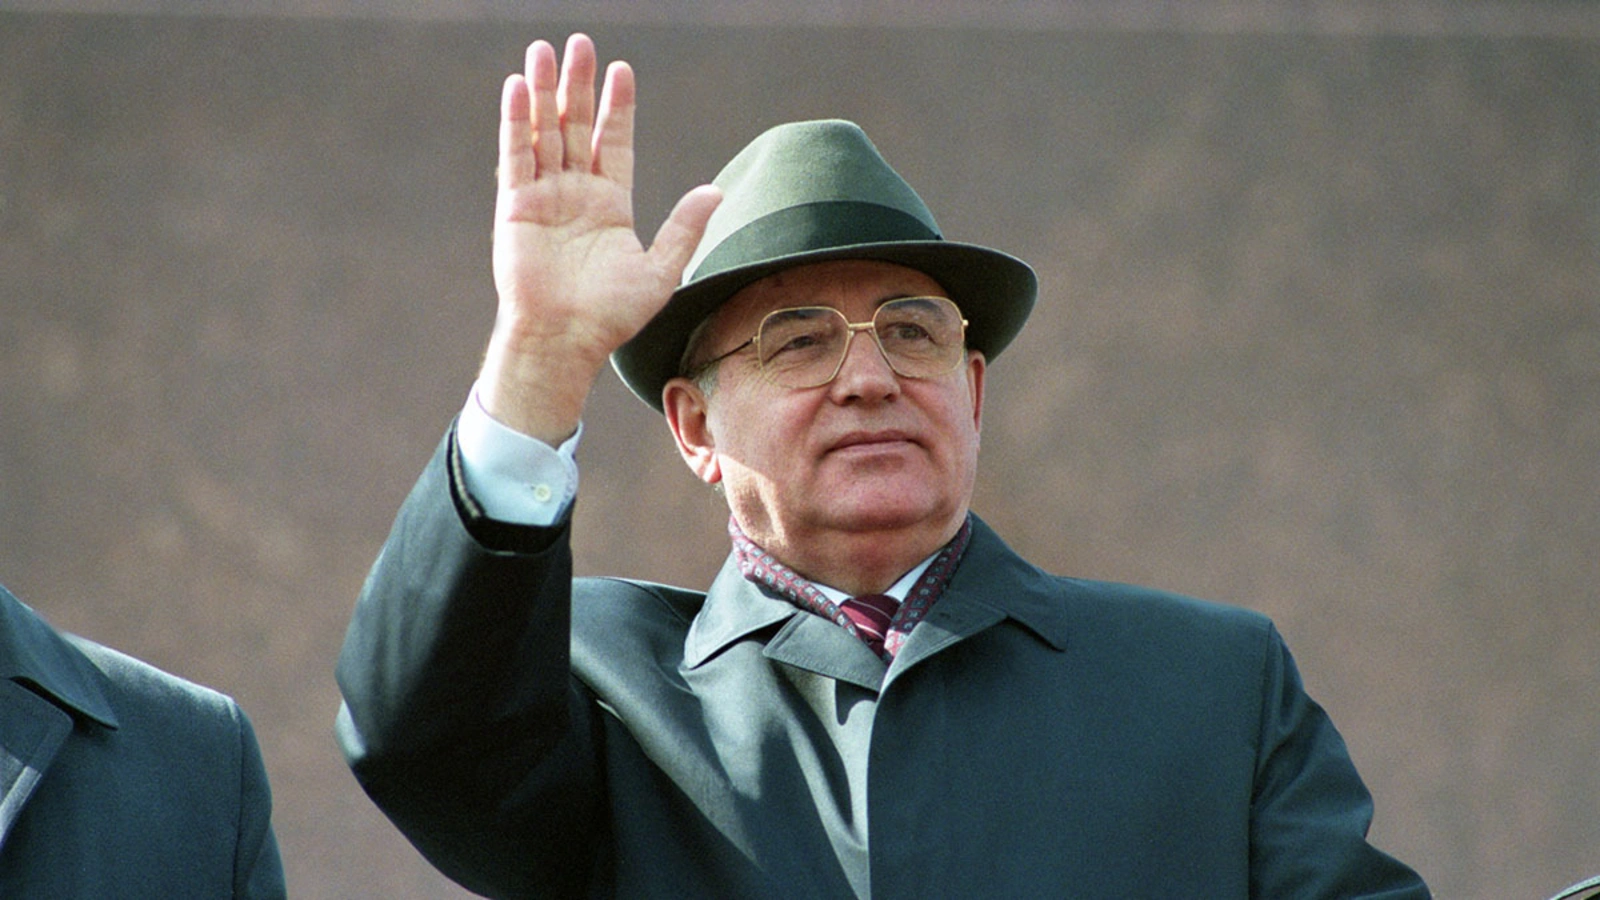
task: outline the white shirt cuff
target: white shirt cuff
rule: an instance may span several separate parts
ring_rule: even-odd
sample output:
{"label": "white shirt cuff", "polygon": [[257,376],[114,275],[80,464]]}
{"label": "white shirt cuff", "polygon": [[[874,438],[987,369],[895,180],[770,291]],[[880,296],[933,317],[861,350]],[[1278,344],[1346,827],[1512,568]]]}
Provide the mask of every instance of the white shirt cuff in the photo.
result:
{"label": "white shirt cuff", "polygon": [[569,511],[577,490],[578,476],[575,454],[583,426],[557,448],[517,431],[494,419],[483,407],[475,384],[457,423],[457,439],[464,487],[486,516],[497,521],[523,525],[550,526],[561,520]]}

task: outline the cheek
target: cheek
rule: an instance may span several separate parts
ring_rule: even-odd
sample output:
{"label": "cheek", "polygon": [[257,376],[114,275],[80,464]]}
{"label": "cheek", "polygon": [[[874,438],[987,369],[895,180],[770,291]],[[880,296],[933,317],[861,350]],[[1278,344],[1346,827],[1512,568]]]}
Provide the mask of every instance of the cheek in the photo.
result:
{"label": "cheek", "polygon": [[966,392],[963,385],[963,390],[959,393],[951,392],[944,395],[937,409],[942,430],[951,437],[952,444],[975,451],[979,441],[979,423],[977,411],[970,394]]}
{"label": "cheek", "polygon": [[717,454],[725,461],[724,470],[729,468],[770,472],[781,464],[784,459],[795,454],[801,445],[790,413],[758,398],[737,397],[730,395],[712,403],[708,412],[707,422],[714,440]]}
{"label": "cheek", "polygon": [[952,474],[962,481],[970,481],[975,477],[979,452],[979,439],[977,433],[969,428],[952,440],[951,449],[952,457],[951,462]]}
{"label": "cheek", "polygon": [[947,471],[958,483],[969,484],[975,481],[981,441],[980,434],[973,421],[970,410],[952,410],[953,418],[950,422],[949,440],[946,445],[949,456],[946,461]]}

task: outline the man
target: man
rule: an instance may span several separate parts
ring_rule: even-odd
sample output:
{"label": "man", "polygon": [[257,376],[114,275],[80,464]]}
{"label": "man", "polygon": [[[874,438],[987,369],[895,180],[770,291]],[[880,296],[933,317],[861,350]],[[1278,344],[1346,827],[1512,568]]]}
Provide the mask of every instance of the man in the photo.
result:
{"label": "man", "polygon": [[63,636],[6,590],[0,587],[0,897],[51,900],[62,898],[282,898],[286,892],[270,815],[270,789],[250,722],[231,699],[81,638]]}
{"label": "man", "polygon": [[[1365,843],[1370,801],[1333,726],[1306,696],[1277,633],[1262,616],[1136,588],[1051,577],[1018,558],[970,511],[987,366],[1019,330],[1036,296],[1033,271],[1005,253],[943,240],[922,202],[849,122],[799,122],[760,135],[716,179],[682,198],[647,250],[635,238],[631,215],[633,81],[626,65],[612,64],[596,111],[594,47],[581,34],[569,40],[558,76],[555,48],[537,41],[503,93],[494,262],[500,309],[474,394],[404,506],[358,604],[340,663],[342,744],[363,787],[433,863],[469,888],[493,896],[819,897],[1161,896],[1262,897],[1427,896],[1416,875]],[[727,497],[734,554],[706,593],[612,579],[572,579],[568,525],[576,475],[571,460],[584,399],[608,359],[633,391],[663,413],[687,465]]]}

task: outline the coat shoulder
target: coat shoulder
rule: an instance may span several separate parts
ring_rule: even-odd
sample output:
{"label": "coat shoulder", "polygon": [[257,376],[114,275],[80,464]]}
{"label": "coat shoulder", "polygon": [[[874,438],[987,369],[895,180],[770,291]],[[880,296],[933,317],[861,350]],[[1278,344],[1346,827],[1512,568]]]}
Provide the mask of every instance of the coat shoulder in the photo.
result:
{"label": "coat shoulder", "polygon": [[1157,588],[1116,582],[1060,577],[1055,579],[1067,601],[1081,607],[1086,614],[1110,618],[1140,620],[1152,628],[1181,627],[1226,633],[1238,631],[1257,633],[1271,628],[1271,619],[1264,613],[1237,605],[1200,598]]}
{"label": "coat shoulder", "polygon": [[616,626],[625,620],[631,622],[641,618],[686,626],[699,611],[705,600],[703,592],[651,582],[611,577],[580,577],[573,580],[573,613],[575,626]]}
{"label": "coat shoulder", "polygon": [[1041,574],[1031,581],[1030,600],[1013,604],[1012,614],[1043,634],[1054,635],[1057,646],[1075,646],[1124,657],[1158,661],[1165,667],[1184,660],[1201,670],[1221,665],[1242,672],[1258,671],[1280,639],[1270,618],[1259,611],[1155,588],[1117,582]]}
{"label": "coat shoulder", "polygon": [[952,582],[952,591],[986,600],[1060,646],[1087,639],[1101,643],[1108,641],[1159,653],[1173,645],[1260,648],[1270,641],[1275,631],[1268,615],[1241,606],[1209,600],[1154,587],[1049,573],[1021,557],[980,521],[975,529],[971,548]]}
{"label": "coat shoulder", "polygon": [[[571,605],[573,650],[583,657],[588,649],[596,651],[597,657],[637,657],[640,653],[656,659],[681,658],[685,634],[705,601],[705,593],[656,583],[611,577],[574,578]],[[631,647],[629,653],[619,654],[621,647]]]}
{"label": "coat shoulder", "polygon": [[117,650],[76,635],[66,635],[67,639],[105,677],[104,688],[120,719],[168,720],[182,725],[183,732],[192,733],[204,723],[233,739],[240,729],[243,715],[237,703],[224,693],[189,680]]}

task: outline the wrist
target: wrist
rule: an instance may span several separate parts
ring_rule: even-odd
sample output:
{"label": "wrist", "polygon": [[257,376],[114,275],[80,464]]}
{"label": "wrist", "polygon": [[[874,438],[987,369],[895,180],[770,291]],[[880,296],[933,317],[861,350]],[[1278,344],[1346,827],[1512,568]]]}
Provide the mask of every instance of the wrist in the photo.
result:
{"label": "wrist", "polygon": [[515,345],[499,340],[498,333],[489,345],[478,380],[479,399],[485,411],[506,426],[557,447],[577,430],[588,395],[604,364],[587,361],[579,355],[554,352],[548,344],[535,343]]}

